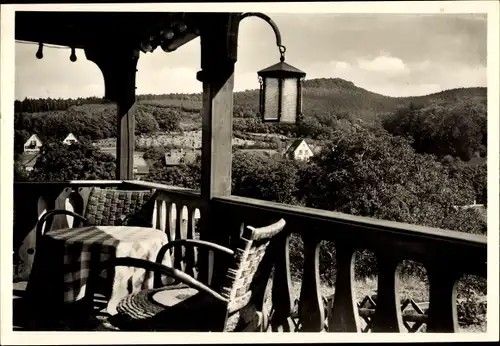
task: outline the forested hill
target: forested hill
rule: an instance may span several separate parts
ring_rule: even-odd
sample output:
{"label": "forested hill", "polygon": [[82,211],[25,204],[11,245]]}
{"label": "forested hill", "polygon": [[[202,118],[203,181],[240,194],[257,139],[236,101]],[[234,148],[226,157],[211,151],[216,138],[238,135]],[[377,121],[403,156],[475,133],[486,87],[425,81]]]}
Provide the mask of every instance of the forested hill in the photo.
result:
{"label": "forested hill", "polygon": [[[305,80],[304,85],[303,112],[305,117],[299,126],[289,126],[270,124],[263,124],[257,117],[259,97],[258,89],[234,93],[234,131],[241,133],[249,132],[282,134],[286,136],[318,139],[329,138],[333,129],[345,126],[345,122],[357,123],[361,120],[364,125],[370,127],[382,125],[382,120],[395,113],[399,107],[408,107],[415,109],[426,107],[439,107],[439,113],[463,114],[468,118],[471,110],[452,110],[466,101],[486,119],[486,88],[465,88],[448,90],[429,95],[416,97],[389,97],[363,89],[348,81],[338,78],[322,79]],[[71,99],[27,99],[15,102],[15,116],[16,150],[22,150],[22,144],[35,132],[41,138],[63,138],[72,131],[76,136],[96,140],[116,136],[116,107],[100,97]],[[158,131],[197,130],[201,128],[201,119],[199,113],[202,103],[202,94],[166,94],[162,95],[138,95],[136,114],[136,134],[146,134]],[[476,122],[472,117],[469,121]]]}
{"label": "forested hill", "polygon": [[[406,106],[410,103],[414,103],[420,106],[427,106],[431,104],[450,104],[457,101],[469,100],[474,103],[481,103],[486,104],[487,91],[486,87],[464,88],[452,89],[424,96],[406,97],[391,97],[375,93],[359,87],[353,83],[339,78],[322,78],[306,80],[303,87],[303,110],[306,115],[322,117],[327,114],[348,113],[369,122],[382,113],[392,112],[400,106]],[[138,97],[140,101],[163,106],[180,107],[187,109],[199,109],[201,105],[201,94],[167,94],[165,95],[142,95]],[[250,90],[235,93],[234,103],[236,115],[242,116],[246,113],[254,113],[258,111],[258,90]]]}
{"label": "forested hill", "polygon": [[[391,112],[401,105],[407,106],[411,102],[424,106],[434,103],[450,103],[460,100],[468,99],[474,102],[486,104],[487,91],[485,87],[464,88],[452,89],[424,96],[406,97],[391,97],[375,93],[359,87],[353,83],[339,78],[318,78],[304,81],[304,113],[312,115],[316,111],[327,108],[329,112],[348,112],[352,114],[368,112],[374,114],[380,112]],[[65,110],[74,105],[107,103],[103,99],[96,97],[69,99],[28,99],[15,101],[15,112],[38,112],[58,110]],[[159,106],[169,106],[175,108],[183,108],[187,110],[197,110],[201,108],[202,94],[164,94],[158,95],[144,94],[137,97],[139,103],[155,104]],[[257,111],[259,99],[257,89],[240,92],[235,92],[234,104],[237,111]]]}

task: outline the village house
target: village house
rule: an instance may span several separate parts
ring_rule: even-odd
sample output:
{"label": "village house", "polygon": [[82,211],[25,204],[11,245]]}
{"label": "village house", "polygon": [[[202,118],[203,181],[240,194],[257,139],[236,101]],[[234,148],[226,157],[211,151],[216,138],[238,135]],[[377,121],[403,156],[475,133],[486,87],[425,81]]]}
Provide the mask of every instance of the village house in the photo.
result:
{"label": "village house", "polygon": [[291,159],[298,160],[309,160],[314,154],[312,150],[305,140],[301,139],[297,139],[289,146],[285,152],[285,156]]}
{"label": "village house", "polygon": [[19,159],[20,163],[24,168],[28,172],[33,170],[39,155],[40,150],[43,145],[43,143],[37,135],[33,134],[24,144],[23,152]]}
{"label": "village house", "polygon": [[38,153],[43,144],[39,137],[35,134],[34,134],[25,142],[24,147],[24,153]]}
{"label": "village house", "polygon": [[[24,149],[19,161],[26,171],[31,171],[33,170],[39,156],[40,151],[43,143],[37,135],[33,134],[24,144]],[[75,143],[79,143],[77,139],[71,132],[62,142],[68,145]]]}
{"label": "village house", "polygon": [[69,145],[76,143],[78,143],[78,141],[76,137],[71,133],[63,140],[63,142],[64,144]]}

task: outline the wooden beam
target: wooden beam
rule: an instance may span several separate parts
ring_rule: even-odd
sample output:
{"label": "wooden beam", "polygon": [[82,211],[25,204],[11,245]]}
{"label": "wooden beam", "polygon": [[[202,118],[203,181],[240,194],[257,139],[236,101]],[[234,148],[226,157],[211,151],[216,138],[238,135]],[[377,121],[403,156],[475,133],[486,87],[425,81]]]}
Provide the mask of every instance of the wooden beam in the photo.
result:
{"label": "wooden beam", "polygon": [[202,137],[202,178],[201,195],[203,200],[209,202],[213,196],[225,196],[231,194],[232,119],[233,111],[234,65],[234,61],[228,59],[226,46],[227,38],[227,30],[218,31],[213,30],[202,34],[201,38],[202,64],[202,71],[197,76],[203,81]]}
{"label": "wooden beam", "polygon": [[[215,217],[211,211],[210,204],[213,197],[231,195],[232,143],[233,92],[234,84],[234,68],[235,60],[234,33],[237,28],[234,21],[234,14],[218,13],[211,16],[210,21],[203,24],[201,30],[201,62],[202,70],[198,75],[198,79],[203,82],[202,136],[201,198],[202,202],[202,235],[204,239],[218,242],[217,236],[214,232],[217,228]],[[210,282],[211,272],[213,268],[213,260],[211,256],[207,263],[208,267],[201,270],[200,274],[206,273],[208,275],[207,282]]]}
{"label": "wooden beam", "polygon": [[[159,35],[164,28],[168,28],[178,22],[183,22],[189,28],[184,32],[177,32],[173,40],[168,40],[167,45],[169,49],[174,50],[193,39],[193,33],[196,33],[197,23],[206,16],[211,16],[210,13],[182,12],[64,12],[54,11],[50,12],[30,11],[17,11],[15,15],[15,39],[25,41],[66,46],[85,49],[88,44],[98,43],[104,46],[112,44],[118,40],[126,41],[125,44],[139,47],[141,41],[152,36]],[[33,53],[37,50],[35,46]]]}
{"label": "wooden beam", "polygon": [[116,180],[132,180],[134,175],[133,170],[134,149],[135,143],[135,117],[134,113],[136,72],[137,63],[139,56],[138,50],[121,46],[110,47],[96,46],[94,47],[86,47],[85,52],[87,59],[97,64],[103,74],[105,86],[105,98],[117,103],[117,126],[118,130],[117,145]]}
{"label": "wooden beam", "polygon": [[203,91],[202,134],[202,179],[201,194],[204,201],[208,202],[215,196],[222,196],[231,195],[232,135],[233,90],[234,82],[234,77],[231,71],[221,71],[220,79],[214,83],[204,82]]}
{"label": "wooden beam", "polygon": [[134,167],[134,157],[135,135],[135,108],[134,104],[129,107],[121,103],[117,103],[117,124],[118,128],[117,147],[117,151],[116,176],[118,180],[134,180],[134,175],[133,169]]}

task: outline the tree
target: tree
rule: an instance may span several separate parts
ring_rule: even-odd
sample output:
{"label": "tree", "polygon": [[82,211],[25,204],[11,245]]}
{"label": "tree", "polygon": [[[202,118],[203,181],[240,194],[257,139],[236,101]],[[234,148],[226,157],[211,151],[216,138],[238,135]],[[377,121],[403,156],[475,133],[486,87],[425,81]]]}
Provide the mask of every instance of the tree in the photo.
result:
{"label": "tree", "polygon": [[153,111],[152,115],[158,123],[160,129],[167,132],[179,131],[181,128],[180,123],[181,117],[178,110],[172,109],[158,108]]}
{"label": "tree", "polygon": [[135,130],[135,134],[138,135],[145,133],[149,133],[158,131],[159,130],[159,126],[157,122],[154,117],[150,114],[138,109],[136,113],[135,114],[136,125]]}
{"label": "tree", "polygon": [[427,107],[418,107],[411,104],[407,107],[400,108],[392,115],[385,119],[383,126],[394,135],[413,138],[413,146],[418,152],[435,154],[440,157],[448,155],[467,161],[477,152],[484,154],[487,143],[487,112],[486,105],[469,101],[463,101],[448,105],[433,104]]}
{"label": "tree", "polygon": [[201,187],[201,158],[199,155],[196,161],[192,163],[160,168],[154,168],[145,176],[145,180],[148,181],[164,184],[199,190]]}
{"label": "tree", "polygon": [[14,152],[19,154],[24,152],[24,143],[29,139],[30,135],[27,130],[19,130],[15,129],[14,134]]}
{"label": "tree", "polygon": [[447,168],[448,166],[450,176],[459,181],[461,185],[472,185],[474,192],[474,199],[479,204],[487,205],[487,164],[486,160],[480,164],[472,165],[458,159],[446,164]]}
{"label": "tree", "polygon": [[161,168],[165,166],[165,155],[166,151],[164,147],[150,147],[145,150],[145,151],[143,155],[144,160],[148,161],[150,166],[157,168]]}
{"label": "tree", "polygon": [[[486,234],[487,229],[485,220],[477,212],[455,209],[454,205],[471,204],[475,190],[468,179],[460,180],[451,175],[447,167],[436,161],[433,155],[415,153],[411,141],[382,132],[377,134],[360,127],[349,133],[340,131],[336,132],[334,138],[311,163],[299,172],[300,179],[297,188],[306,206],[336,211],[350,214],[471,233]],[[356,255],[361,260],[356,262],[355,271],[357,277],[365,277],[377,274],[374,255],[365,251],[359,251]],[[325,258],[329,260],[328,265],[322,267],[321,272],[327,280],[335,277],[334,261],[336,249],[324,244],[320,248],[320,259]],[[418,275],[423,274],[419,267],[408,263],[402,271],[407,274]],[[300,252],[300,247],[296,239],[292,239],[292,245]],[[291,253],[292,260],[300,260],[300,255]],[[300,264],[292,263],[292,268],[300,268]]]}
{"label": "tree", "polygon": [[80,180],[110,180],[115,179],[116,169],[115,159],[113,155],[101,152],[99,148],[88,144],[77,143],[68,146],[59,142],[46,144],[42,147],[41,154],[35,165],[31,176],[31,180],[36,181],[57,181]]}
{"label": "tree", "polygon": [[17,182],[28,181],[29,179],[29,175],[27,171],[24,168],[19,161],[14,161],[14,181]]}
{"label": "tree", "polygon": [[296,197],[297,190],[296,185],[300,168],[304,163],[283,159],[271,158],[267,156],[255,153],[235,152],[233,157],[232,174],[232,193],[235,195],[272,201],[291,204],[296,204],[299,202]]}
{"label": "tree", "polygon": [[415,153],[410,141],[384,133],[376,135],[364,129],[360,128],[348,136],[339,132],[336,137],[309,166],[301,174],[300,190],[307,206],[337,211],[351,214],[435,227],[443,227],[450,224],[446,221],[455,214],[454,205],[462,205],[471,203],[475,195],[474,188],[469,181],[460,181],[449,175],[448,169],[437,161],[432,155]]}

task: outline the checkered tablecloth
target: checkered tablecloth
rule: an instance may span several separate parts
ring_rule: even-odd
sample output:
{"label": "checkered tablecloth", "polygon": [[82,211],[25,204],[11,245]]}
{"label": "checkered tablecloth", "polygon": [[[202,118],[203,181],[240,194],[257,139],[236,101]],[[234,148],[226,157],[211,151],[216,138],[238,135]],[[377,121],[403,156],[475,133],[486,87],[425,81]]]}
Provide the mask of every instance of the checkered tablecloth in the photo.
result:
{"label": "checkered tablecloth", "polygon": [[[53,230],[44,235],[52,240],[45,243],[49,246],[64,247],[64,250],[58,249],[53,253],[60,254],[64,253],[64,258],[51,258],[51,265],[64,265],[63,271],[64,302],[73,302],[85,297],[87,283],[92,282],[96,286],[91,288],[95,292],[104,294],[109,299],[107,310],[110,314],[116,313],[116,303],[128,294],[153,287],[153,273],[140,268],[120,266],[115,267],[113,278],[107,276],[114,271],[105,271],[98,273],[99,263],[118,257],[131,257],[155,261],[159,249],[169,241],[166,234],[158,230],[150,228],[118,226],[91,226],[81,228]],[[171,267],[171,258],[167,255],[162,263]],[[91,274],[94,281],[88,280]]]}

